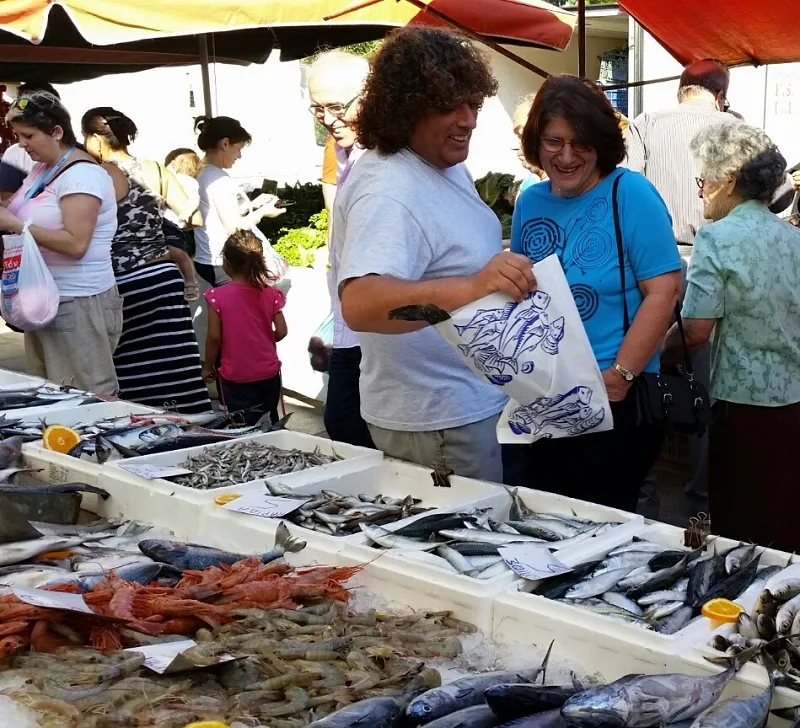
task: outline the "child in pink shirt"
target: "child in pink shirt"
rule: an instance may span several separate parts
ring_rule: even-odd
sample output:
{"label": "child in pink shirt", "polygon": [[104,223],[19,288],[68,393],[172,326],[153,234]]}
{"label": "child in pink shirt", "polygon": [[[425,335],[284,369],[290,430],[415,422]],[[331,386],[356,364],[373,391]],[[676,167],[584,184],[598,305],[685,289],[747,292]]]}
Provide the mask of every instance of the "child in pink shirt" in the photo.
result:
{"label": "child in pink shirt", "polygon": [[204,295],[209,307],[208,327],[203,375],[207,382],[215,378],[215,364],[221,356],[218,378],[220,400],[228,412],[242,412],[246,424],[254,424],[268,412],[273,423],[278,421],[278,405],[281,393],[280,362],[275,344],[287,336],[287,325],[281,309],[285,306],[285,295],[271,285],[274,281],[264,262],[262,242],[251,231],[241,230],[230,236],[223,247],[223,269],[232,281],[220,287],[209,289]]}

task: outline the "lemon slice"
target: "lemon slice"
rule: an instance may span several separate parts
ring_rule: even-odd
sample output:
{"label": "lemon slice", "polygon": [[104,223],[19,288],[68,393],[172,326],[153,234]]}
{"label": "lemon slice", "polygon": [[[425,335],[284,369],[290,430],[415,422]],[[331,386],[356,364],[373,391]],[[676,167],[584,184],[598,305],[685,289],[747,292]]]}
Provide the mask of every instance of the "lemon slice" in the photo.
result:
{"label": "lemon slice", "polygon": [[217,496],[214,501],[217,505],[221,506],[231,502],[241,497],[241,494],[232,493],[228,493]]}
{"label": "lemon slice", "polygon": [[702,608],[701,613],[708,618],[721,623],[731,623],[736,622],[739,614],[745,611],[744,607],[732,601],[722,598],[717,598],[709,601],[704,604]]}
{"label": "lemon slice", "polygon": [[49,426],[44,430],[42,438],[44,449],[66,454],[68,453],[81,442],[81,434],[67,426],[55,424]]}

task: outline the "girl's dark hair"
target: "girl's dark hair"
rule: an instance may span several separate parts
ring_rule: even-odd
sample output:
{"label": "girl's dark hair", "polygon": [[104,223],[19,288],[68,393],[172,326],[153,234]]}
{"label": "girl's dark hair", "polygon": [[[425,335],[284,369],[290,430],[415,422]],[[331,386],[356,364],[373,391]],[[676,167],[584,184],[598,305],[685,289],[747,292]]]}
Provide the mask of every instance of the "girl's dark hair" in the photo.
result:
{"label": "girl's dark hair", "polygon": [[49,92],[43,91],[38,91],[26,95],[17,99],[11,107],[6,117],[6,121],[33,127],[49,135],[59,126],[63,132],[63,143],[68,146],[78,146],[76,136],[72,127],[71,116],[58,98]]}
{"label": "girl's dark hair", "polygon": [[96,107],[86,112],[83,116],[81,122],[81,128],[84,136],[95,135],[102,137],[112,150],[125,150],[136,138],[138,130],[134,122],[122,112],[110,107]]}
{"label": "girl's dark hair", "polygon": [[579,140],[595,150],[597,157],[597,166],[602,176],[607,176],[625,159],[626,153],[624,138],[619,126],[619,118],[610,102],[595,83],[572,75],[564,74],[549,77],[537,93],[522,135],[522,147],[526,160],[533,165],[541,168],[540,153],[541,139],[546,126],[554,119],[563,119],[573,127]]}
{"label": "girl's dark hair", "polygon": [[252,136],[245,130],[238,120],[225,116],[211,117],[201,116],[196,119],[195,130],[199,132],[197,145],[204,152],[213,151],[225,137],[233,144],[240,143],[251,144]]}
{"label": "girl's dark hair", "polygon": [[391,32],[372,62],[372,70],[365,84],[358,116],[358,135],[361,146],[388,154],[396,153],[407,145],[418,122],[432,113],[445,113],[464,103],[480,106],[486,98],[497,94],[498,85],[486,60],[470,41],[463,36],[441,29],[409,27]]}
{"label": "girl's dark hair", "polygon": [[223,247],[223,255],[235,274],[246,278],[251,285],[260,291],[278,279],[268,269],[264,259],[262,241],[250,230],[239,230],[228,238]]}

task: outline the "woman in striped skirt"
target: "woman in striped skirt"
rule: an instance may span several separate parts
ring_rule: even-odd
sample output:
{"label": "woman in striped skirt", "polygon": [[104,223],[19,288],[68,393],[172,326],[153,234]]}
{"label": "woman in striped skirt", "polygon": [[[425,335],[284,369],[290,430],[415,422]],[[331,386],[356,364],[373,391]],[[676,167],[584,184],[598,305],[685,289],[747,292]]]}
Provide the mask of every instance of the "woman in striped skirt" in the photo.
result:
{"label": "woman in striped skirt", "polygon": [[[119,292],[123,299],[123,332],[114,355],[114,362],[122,398],[150,406],[191,414],[212,411],[209,395],[201,376],[201,363],[187,298],[196,298],[198,293],[190,260],[186,254],[168,247],[163,229],[163,201],[183,219],[194,211],[182,209],[187,205],[186,195],[171,173],[158,163],[139,160],[128,154],[127,148],[136,136],[136,124],[122,113],[108,108],[92,109],[83,116],[82,125],[87,150],[101,162],[113,180],[117,198],[118,229],[112,241],[112,262]],[[185,272],[186,284],[173,256]]]}

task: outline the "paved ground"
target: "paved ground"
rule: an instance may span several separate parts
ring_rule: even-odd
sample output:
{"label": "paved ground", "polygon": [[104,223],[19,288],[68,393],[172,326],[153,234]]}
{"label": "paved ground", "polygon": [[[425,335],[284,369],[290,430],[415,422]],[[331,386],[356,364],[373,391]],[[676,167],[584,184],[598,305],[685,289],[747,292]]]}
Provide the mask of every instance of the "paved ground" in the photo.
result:
{"label": "paved ground", "polygon": [[[687,526],[690,517],[696,515],[700,511],[707,511],[707,505],[697,499],[687,497],[682,490],[688,476],[685,466],[662,462],[660,468],[658,484],[658,493],[660,504],[658,519],[683,527]],[[286,409],[293,414],[288,426],[292,429],[314,435],[326,436],[323,425],[321,410],[298,401],[286,398]],[[0,321],[0,367],[25,373],[25,364],[23,336],[7,330]]]}

